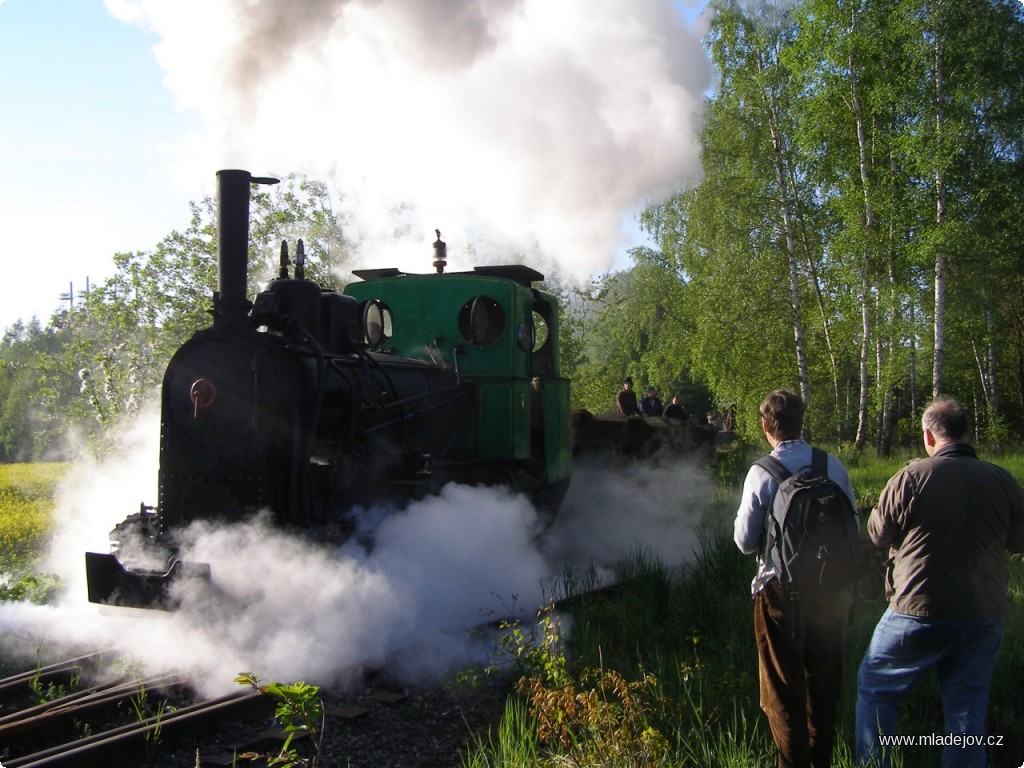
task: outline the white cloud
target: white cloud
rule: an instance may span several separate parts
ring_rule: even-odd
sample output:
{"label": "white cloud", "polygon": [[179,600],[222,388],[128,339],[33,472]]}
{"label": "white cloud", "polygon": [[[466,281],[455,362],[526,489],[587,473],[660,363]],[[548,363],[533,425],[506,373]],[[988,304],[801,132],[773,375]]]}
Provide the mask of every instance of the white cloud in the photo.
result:
{"label": "white cloud", "polygon": [[357,207],[355,225],[363,236],[390,238],[394,225],[388,214],[396,203],[416,204],[411,239],[422,245],[438,226],[448,238],[454,268],[467,241],[482,234],[526,248],[533,244],[581,278],[608,267],[614,251],[621,246],[622,213],[663,195],[699,169],[697,127],[703,93],[711,73],[697,35],[665,1],[563,3],[480,0],[321,0],[302,2],[108,0],[108,7],[118,18],[150,28],[161,40],[154,50],[179,105],[201,114],[206,130],[190,141],[194,160],[212,182],[215,167],[244,167],[261,174],[300,171],[325,176],[332,173]]}

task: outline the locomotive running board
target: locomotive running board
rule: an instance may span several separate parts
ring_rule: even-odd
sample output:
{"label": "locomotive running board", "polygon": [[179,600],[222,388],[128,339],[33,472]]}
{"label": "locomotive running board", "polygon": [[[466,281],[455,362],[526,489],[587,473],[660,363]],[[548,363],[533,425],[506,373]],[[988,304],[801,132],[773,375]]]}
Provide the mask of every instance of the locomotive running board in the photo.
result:
{"label": "locomotive running board", "polygon": [[200,578],[210,581],[210,566],[206,563],[186,563],[176,560],[166,572],[141,569],[126,569],[114,554],[85,552],[88,600],[94,603],[121,607],[155,609],[170,611],[177,610],[178,601],[170,596],[170,587],[173,582],[182,578]]}

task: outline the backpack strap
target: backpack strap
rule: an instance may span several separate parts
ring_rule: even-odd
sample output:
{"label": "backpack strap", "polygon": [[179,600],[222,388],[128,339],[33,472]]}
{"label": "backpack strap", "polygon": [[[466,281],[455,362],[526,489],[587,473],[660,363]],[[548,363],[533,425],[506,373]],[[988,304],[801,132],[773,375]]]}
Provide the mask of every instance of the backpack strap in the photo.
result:
{"label": "backpack strap", "polygon": [[[827,461],[828,457],[827,452],[812,446],[812,470],[814,474],[822,477],[828,479],[827,466]],[[849,603],[847,614],[847,626],[853,626],[855,615],[857,599],[855,594]]]}
{"label": "backpack strap", "polygon": [[[753,462],[769,472],[779,484],[793,474],[775,457],[769,454]],[[814,475],[828,478],[828,455],[824,450],[811,446],[811,470]]]}
{"label": "backpack strap", "polygon": [[[762,559],[771,566],[775,566],[770,554],[781,535],[781,525],[772,512],[775,505],[775,498],[774,496],[771,503],[765,511],[764,528],[761,545]],[[779,486],[793,474],[775,457],[769,454],[753,462],[768,472],[776,481]],[[775,496],[777,496],[779,491],[777,487]],[[779,565],[784,568],[784,563]]]}
{"label": "backpack strap", "polygon": [[757,465],[769,472],[776,481],[780,484],[792,474],[778,459],[770,454],[769,454],[753,462]]}
{"label": "backpack strap", "polygon": [[812,460],[811,467],[813,474],[828,479],[828,456],[826,452],[816,447],[812,447]]}

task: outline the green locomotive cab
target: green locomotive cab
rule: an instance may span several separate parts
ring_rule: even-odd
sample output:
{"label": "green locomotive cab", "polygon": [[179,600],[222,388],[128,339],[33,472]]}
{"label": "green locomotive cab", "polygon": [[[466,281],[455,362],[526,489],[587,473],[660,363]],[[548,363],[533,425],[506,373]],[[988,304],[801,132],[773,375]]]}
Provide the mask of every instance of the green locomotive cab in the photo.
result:
{"label": "green locomotive cab", "polygon": [[569,485],[572,458],[569,382],[559,372],[558,303],[556,297],[532,286],[544,276],[527,266],[476,267],[472,272],[425,274],[408,274],[395,269],[358,270],[354,274],[362,280],[348,285],[343,293],[358,301],[363,332],[369,353],[415,359],[452,370],[474,394],[467,401],[466,423],[460,438],[445,457],[438,457],[438,466],[461,467],[451,476],[466,478],[469,467],[477,466],[480,482],[505,484],[528,493],[542,508],[554,513]]}

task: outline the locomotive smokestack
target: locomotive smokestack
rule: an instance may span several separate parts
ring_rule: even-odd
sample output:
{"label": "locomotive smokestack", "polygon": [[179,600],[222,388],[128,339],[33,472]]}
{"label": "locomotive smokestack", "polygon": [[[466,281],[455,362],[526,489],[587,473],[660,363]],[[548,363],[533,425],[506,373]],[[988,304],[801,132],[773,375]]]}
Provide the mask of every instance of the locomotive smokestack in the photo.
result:
{"label": "locomotive smokestack", "polygon": [[277,184],[278,179],[254,177],[246,170],[222,170],[217,172],[217,223],[218,283],[214,301],[214,326],[245,322],[250,304],[247,298],[247,274],[250,184]]}

